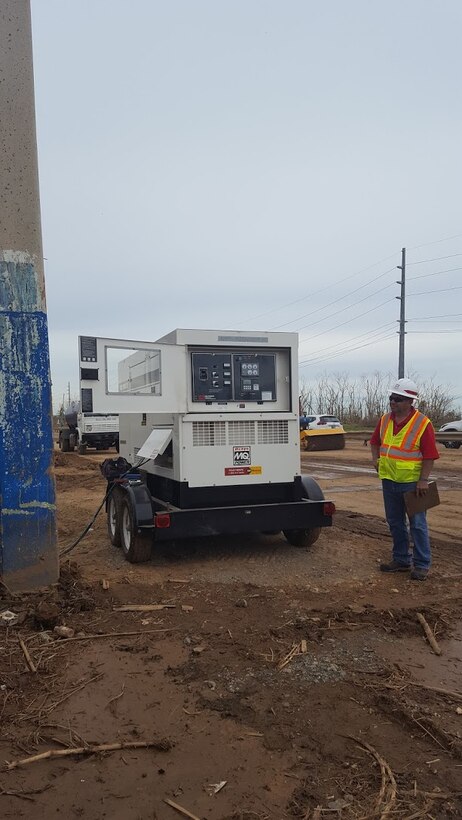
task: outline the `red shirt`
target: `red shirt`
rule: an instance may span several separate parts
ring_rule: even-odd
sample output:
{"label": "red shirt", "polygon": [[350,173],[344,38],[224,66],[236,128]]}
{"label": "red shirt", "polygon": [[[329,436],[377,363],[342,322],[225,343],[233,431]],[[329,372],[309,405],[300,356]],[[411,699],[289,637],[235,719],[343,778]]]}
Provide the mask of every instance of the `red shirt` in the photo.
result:
{"label": "red shirt", "polygon": [[[421,437],[419,448],[424,460],[435,460],[440,457],[436,445],[434,429],[430,421],[426,427]],[[393,434],[396,435],[409,421],[417,411],[413,410],[403,421],[397,421],[392,411],[391,415],[393,420]],[[370,439],[370,444],[380,446],[381,442],[380,435],[380,426],[381,422],[380,419]]]}

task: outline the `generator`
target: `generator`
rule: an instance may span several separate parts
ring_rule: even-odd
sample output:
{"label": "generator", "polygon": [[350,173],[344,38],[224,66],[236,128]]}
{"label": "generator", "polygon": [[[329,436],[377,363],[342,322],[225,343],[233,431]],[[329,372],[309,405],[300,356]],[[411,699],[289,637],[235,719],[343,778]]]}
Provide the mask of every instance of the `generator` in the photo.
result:
{"label": "generator", "polygon": [[79,338],[81,399],[94,412],[119,414],[119,457],[109,471],[106,503],[109,539],[132,562],[149,561],[153,542],[209,535],[251,532],[283,532],[290,544],[306,547],[314,544],[324,526],[331,526],[335,508],[312,478],[301,475],[298,400],[298,335],[291,333],[199,330],[176,329],[153,343],[93,337]]}

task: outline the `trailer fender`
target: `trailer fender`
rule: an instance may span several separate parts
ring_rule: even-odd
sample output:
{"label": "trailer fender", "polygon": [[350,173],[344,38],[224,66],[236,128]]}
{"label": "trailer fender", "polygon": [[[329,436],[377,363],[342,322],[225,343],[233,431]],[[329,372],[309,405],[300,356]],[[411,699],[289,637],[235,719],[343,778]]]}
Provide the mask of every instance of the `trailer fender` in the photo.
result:
{"label": "trailer fender", "polygon": [[304,474],[301,478],[303,490],[303,494],[305,498],[315,501],[319,501],[324,500],[325,497],[323,492],[319,485],[313,477],[305,475]]}
{"label": "trailer fender", "polygon": [[134,512],[134,516],[137,527],[144,529],[154,529],[154,524],[153,519],[154,513],[150,494],[146,486],[143,482],[138,482],[134,483],[128,482],[122,482],[116,485],[119,490],[129,498],[131,506]]}

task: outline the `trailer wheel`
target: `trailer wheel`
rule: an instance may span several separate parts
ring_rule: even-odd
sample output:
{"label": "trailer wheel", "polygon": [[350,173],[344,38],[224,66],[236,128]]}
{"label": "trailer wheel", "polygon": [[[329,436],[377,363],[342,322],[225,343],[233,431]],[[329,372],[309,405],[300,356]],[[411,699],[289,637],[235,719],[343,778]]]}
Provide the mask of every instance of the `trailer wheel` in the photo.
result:
{"label": "trailer wheel", "polygon": [[151,533],[147,536],[139,532],[136,524],[133,507],[128,497],[123,497],[120,504],[121,540],[121,544],[124,555],[127,560],[132,563],[142,563],[150,560],[152,543],[151,537]]}
{"label": "trailer wheel", "polygon": [[109,497],[107,504],[107,525],[109,537],[112,545],[116,547],[121,547],[122,542],[121,537],[121,520],[120,507],[121,505],[120,490],[114,489]]}
{"label": "trailer wheel", "polygon": [[318,539],[321,532],[321,528],[313,528],[311,529],[287,530],[283,531],[287,540],[292,546],[310,548]]}
{"label": "trailer wheel", "polygon": [[[309,529],[282,530],[287,540],[292,546],[303,547],[311,547],[318,539],[321,533],[321,527],[317,527]],[[307,499],[314,501],[319,501],[324,500],[324,493],[316,481],[310,476],[302,475],[302,496]]]}
{"label": "trailer wheel", "polygon": [[69,452],[70,450],[69,435],[65,435],[64,431],[60,436],[60,447],[63,453],[64,452]]}

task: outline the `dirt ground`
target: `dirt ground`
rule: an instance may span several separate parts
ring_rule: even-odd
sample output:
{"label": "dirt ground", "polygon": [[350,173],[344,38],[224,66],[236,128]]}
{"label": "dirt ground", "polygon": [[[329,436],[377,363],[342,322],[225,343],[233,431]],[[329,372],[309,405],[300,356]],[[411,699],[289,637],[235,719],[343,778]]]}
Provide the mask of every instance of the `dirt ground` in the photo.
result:
{"label": "dirt ground", "polygon": [[[62,563],[60,586],[41,595],[15,596],[0,586],[0,613],[10,609],[19,617],[15,626],[0,626],[0,817],[135,820],[188,818],[219,820],[355,818],[462,818],[462,520],[460,514],[462,451],[443,449],[435,470],[442,504],[429,512],[434,564],[427,582],[411,582],[407,574],[380,576],[377,562],[390,556],[390,538],[384,522],[379,484],[362,441],[349,441],[345,450],[302,454],[302,471],[315,476],[338,510],[333,524],[310,550],[289,547],[282,535],[213,538],[154,548],[150,564],[130,565],[108,541],[104,512],[97,518],[88,534]],[[56,453],[60,548],[72,543],[91,519],[106,491],[98,465],[108,454]],[[422,613],[441,647],[441,655],[434,654],[416,614]],[[71,627],[75,637],[65,639],[53,631],[56,624]],[[149,611],[121,611],[121,606],[159,605]],[[20,760],[49,752],[49,756],[15,766]],[[93,752],[92,746],[112,744],[117,748]]]}

